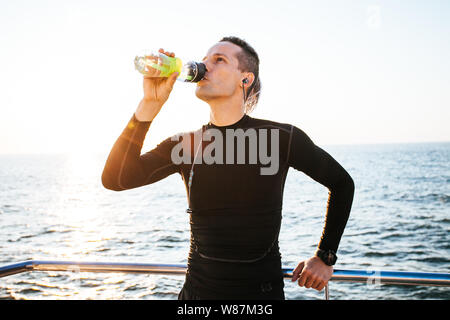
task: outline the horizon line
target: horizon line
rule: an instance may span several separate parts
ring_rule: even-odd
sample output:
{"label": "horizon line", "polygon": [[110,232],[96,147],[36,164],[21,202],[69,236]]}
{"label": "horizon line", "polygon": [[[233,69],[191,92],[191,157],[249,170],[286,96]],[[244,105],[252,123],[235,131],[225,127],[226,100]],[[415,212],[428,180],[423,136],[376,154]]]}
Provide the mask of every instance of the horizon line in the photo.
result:
{"label": "horizon line", "polygon": [[[433,140],[435,141],[420,141],[398,142],[376,142],[354,143],[336,143],[320,144],[316,143],[316,145],[325,147],[340,146],[371,146],[388,145],[411,144],[433,144],[446,143],[450,143],[450,140],[445,140],[439,141]],[[0,152],[0,156],[15,155],[70,155],[74,154],[70,151],[47,151],[45,152],[10,152],[8,153]],[[85,155],[93,155],[106,154],[110,152],[110,149],[106,150],[98,151],[91,151],[93,150],[86,151]]]}

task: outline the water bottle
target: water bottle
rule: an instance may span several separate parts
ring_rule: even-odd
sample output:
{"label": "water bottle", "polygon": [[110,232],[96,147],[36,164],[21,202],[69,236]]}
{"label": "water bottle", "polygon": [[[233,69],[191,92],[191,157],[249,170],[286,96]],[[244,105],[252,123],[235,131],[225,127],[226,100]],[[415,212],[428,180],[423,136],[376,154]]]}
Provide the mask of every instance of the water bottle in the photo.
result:
{"label": "water bottle", "polygon": [[177,80],[185,82],[198,82],[204,77],[206,70],[205,63],[190,61],[184,64],[180,58],[167,56],[163,53],[158,53],[156,54],[151,54],[143,56],[136,56],[134,62],[136,70],[144,75],[148,75],[149,68],[153,68],[161,71],[159,77],[169,77],[174,71],[179,73]]}

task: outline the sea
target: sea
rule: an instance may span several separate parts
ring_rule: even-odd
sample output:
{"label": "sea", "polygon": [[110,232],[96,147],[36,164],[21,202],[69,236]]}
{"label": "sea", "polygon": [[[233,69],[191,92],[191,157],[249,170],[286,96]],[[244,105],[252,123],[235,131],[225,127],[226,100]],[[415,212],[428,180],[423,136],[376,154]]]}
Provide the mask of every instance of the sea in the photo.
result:
{"label": "sea", "polygon": [[[101,175],[108,154],[92,154],[0,155],[0,266],[28,260],[60,260],[179,264],[187,263],[190,235],[186,191],[181,177],[176,173],[154,184],[119,192],[104,189],[101,182]],[[355,269],[373,272],[377,270],[450,273],[450,142],[431,143],[417,143],[321,146],[337,160],[353,177],[356,189],[351,213],[339,247],[336,269]],[[110,299],[135,300],[176,299],[184,281],[184,276],[173,275],[75,272],[54,272],[34,271],[0,278],[0,299],[27,299],[31,300],[52,299],[71,300],[86,299],[99,300]],[[290,167],[284,191],[282,224],[279,240],[283,266],[294,268],[299,262],[312,256],[322,233],[329,189]],[[425,299],[450,300],[450,287],[438,287],[377,284],[373,282],[355,283],[331,281],[329,285],[330,300]],[[324,299],[324,293],[302,287],[286,278],[285,283],[286,300]]]}

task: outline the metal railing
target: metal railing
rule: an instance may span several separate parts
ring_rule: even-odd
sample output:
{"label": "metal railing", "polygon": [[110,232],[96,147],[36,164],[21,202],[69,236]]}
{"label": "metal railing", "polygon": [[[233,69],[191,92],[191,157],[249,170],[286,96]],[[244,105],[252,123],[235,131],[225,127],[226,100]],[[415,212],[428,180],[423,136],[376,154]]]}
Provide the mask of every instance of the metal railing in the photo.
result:
{"label": "metal railing", "polygon": [[[188,266],[181,264],[155,264],[133,263],[97,262],[61,261],[30,260],[0,267],[0,278],[15,274],[32,271],[60,271],[83,272],[112,272],[135,273],[160,274],[185,274]],[[397,271],[353,270],[335,269],[330,281],[353,282],[358,282],[376,284],[416,285],[427,286],[450,286],[450,273],[405,272]],[[285,278],[292,278],[293,268],[283,268],[283,273]],[[325,290],[325,298],[329,299],[328,284]]]}

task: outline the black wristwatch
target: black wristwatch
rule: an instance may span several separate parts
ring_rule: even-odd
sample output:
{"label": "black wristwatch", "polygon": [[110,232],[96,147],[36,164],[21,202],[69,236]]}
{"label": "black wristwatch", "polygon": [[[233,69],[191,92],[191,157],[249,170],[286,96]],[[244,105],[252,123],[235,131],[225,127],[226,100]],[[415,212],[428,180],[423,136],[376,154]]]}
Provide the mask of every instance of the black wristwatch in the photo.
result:
{"label": "black wristwatch", "polygon": [[326,250],[318,249],[315,254],[315,256],[319,257],[323,262],[329,266],[331,266],[335,264],[337,259],[337,257],[334,251],[330,250]]}

